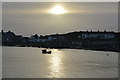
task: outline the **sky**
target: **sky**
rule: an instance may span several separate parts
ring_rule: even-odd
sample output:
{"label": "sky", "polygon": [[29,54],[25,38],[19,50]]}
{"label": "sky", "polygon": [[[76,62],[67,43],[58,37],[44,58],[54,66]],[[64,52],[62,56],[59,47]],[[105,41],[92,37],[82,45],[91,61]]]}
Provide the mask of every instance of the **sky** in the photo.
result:
{"label": "sky", "polygon": [[[17,34],[21,34],[24,36],[29,36],[33,34],[44,35],[59,33],[65,33],[75,31],[88,30],[92,31],[91,30],[95,31],[99,30],[104,31],[102,30],[113,31],[118,31],[118,3],[116,2],[56,2],[58,3],[52,2],[3,2],[2,5],[2,26],[3,30],[7,31],[10,30]],[[56,5],[61,5],[64,9],[68,11],[67,13],[58,15],[54,14],[50,14],[48,11],[53,7]]]}
{"label": "sky", "polygon": [[119,0],[0,0],[3,2],[57,2],[55,1],[60,2],[119,2]]}

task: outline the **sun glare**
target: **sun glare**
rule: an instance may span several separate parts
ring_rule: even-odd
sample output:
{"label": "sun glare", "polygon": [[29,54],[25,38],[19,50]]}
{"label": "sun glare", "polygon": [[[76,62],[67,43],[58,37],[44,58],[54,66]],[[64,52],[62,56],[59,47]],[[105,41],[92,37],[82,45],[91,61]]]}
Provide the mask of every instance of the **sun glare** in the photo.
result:
{"label": "sun glare", "polygon": [[48,11],[52,14],[63,14],[67,12],[62,6],[58,5],[54,7],[50,10]]}

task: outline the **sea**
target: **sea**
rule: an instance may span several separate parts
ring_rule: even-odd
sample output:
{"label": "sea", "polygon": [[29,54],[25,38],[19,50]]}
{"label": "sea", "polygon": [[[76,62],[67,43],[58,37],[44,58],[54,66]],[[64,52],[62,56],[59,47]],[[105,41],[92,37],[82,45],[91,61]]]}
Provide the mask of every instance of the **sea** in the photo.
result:
{"label": "sea", "polygon": [[42,51],[45,48],[29,47],[7,47],[3,46],[2,49],[2,77],[5,78],[117,78],[118,76],[118,52],[100,51],[85,50],[79,49],[47,49],[48,51],[52,51],[52,53],[50,54],[43,54]]}

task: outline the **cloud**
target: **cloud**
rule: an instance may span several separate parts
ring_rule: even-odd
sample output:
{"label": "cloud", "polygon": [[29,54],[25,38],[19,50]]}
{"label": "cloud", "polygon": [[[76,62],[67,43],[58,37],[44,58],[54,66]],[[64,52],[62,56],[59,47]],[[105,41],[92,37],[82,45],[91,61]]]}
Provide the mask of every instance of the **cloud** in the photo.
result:
{"label": "cloud", "polygon": [[3,27],[4,30],[11,30],[18,34],[29,35],[33,34],[34,33],[43,34],[60,33],[64,33],[69,31],[80,30],[108,30],[117,31],[118,29],[117,24],[118,26],[118,15],[117,10],[118,12],[117,3],[117,2],[112,3],[106,2],[108,3],[101,2],[103,3],[82,3],[78,2],[66,3],[62,3],[60,4],[66,8],[68,10],[74,13],[68,13],[70,14],[59,15],[45,14],[44,10],[45,11],[48,10],[56,4],[59,4],[57,3],[35,2],[26,2],[28,3],[22,2],[4,2],[2,7],[3,9],[3,13],[2,17]]}

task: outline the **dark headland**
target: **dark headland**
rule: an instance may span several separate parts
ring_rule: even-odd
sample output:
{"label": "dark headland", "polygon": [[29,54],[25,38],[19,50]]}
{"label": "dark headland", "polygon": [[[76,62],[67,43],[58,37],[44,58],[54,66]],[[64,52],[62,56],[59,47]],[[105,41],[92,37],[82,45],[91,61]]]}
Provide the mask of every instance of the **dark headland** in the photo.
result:
{"label": "dark headland", "polygon": [[94,50],[107,51],[120,52],[119,45],[120,47],[120,34],[119,32],[105,31],[79,31],[71,32],[63,34],[59,34],[43,35],[45,36],[36,34],[29,36],[31,37],[24,37],[21,35],[17,35],[14,33],[10,31],[6,32],[3,31],[3,30],[0,32],[1,36],[0,41],[2,42],[1,45],[4,46],[9,46],[26,47],[31,47],[48,48],[65,49],[77,49]]}

